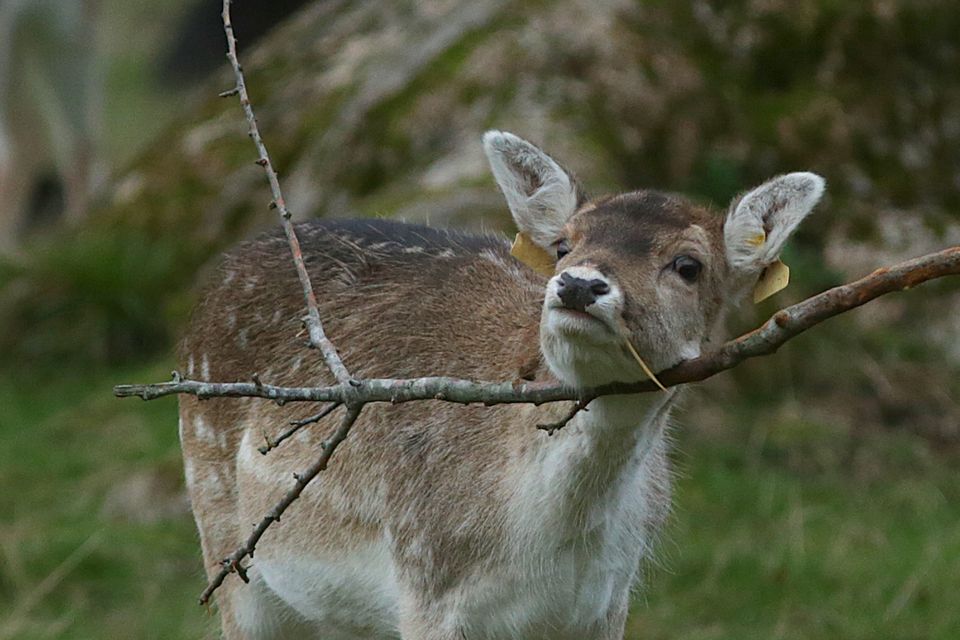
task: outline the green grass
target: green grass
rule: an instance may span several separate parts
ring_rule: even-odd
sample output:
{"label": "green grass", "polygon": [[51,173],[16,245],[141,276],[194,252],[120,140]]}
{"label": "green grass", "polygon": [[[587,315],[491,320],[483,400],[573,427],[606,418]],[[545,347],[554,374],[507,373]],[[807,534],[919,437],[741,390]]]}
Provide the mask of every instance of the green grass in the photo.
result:
{"label": "green grass", "polygon": [[680,436],[682,470],[677,487],[675,518],[667,534],[663,560],[651,571],[650,588],[633,611],[629,637],[686,639],[801,638],[960,638],[960,485],[957,481],[955,454],[935,452],[929,443],[904,432],[868,432],[851,441],[825,427],[771,424],[758,445],[749,427],[708,437],[689,431]]}
{"label": "green grass", "polygon": [[[32,374],[8,370],[0,374],[0,586],[0,638],[199,638],[214,622],[195,603],[203,582],[194,525],[182,504],[175,401],[166,400],[156,403],[122,402],[111,397],[111,385],[124,380],[162,378],[162,369],[153,368],[112,374],[92,372]],[[156,485],[145,494],[131,493],[130,486]]]}
{"label": "green grass", "polygon": [[[960,494],[956,452],[940,451],[915,435],[876,428],[853,435],[798,412],[737,405],[679,418],[689,426],[678,431],[675,514],[665,533],[658,562],[648,571],[649,588],[634,602],[627,638],[739,639],[752,638],[960,638]],[[0,638],[194,638],[215,635],[216,619],[194,604],[204,583],[194,525],[181,505],[182,489],[174,401],[115,400],[109,390],[117,382],[165,379],[168,367],[156,366],[114,372],[90,371],[27,373],[8,368],[0,372],[0,596]],[[693,428],[698,415],[713,415],[714,424]],[[146,479],[153,488],[144,495],[129,492]],[[696,402],[720,402],[709,393]]]}

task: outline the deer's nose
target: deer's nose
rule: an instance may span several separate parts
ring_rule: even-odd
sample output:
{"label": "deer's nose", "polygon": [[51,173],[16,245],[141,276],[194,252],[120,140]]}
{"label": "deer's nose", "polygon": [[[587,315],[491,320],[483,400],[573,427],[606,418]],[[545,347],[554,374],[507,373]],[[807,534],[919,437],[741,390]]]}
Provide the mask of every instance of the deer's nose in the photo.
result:
{"label": "deer's nose", "polygon": [[599,297],[610,292],[610,286],[606,281],[598,278],[589,280],[573,276],[566,272],[562,272],[556,286],[556,293],[565,307],[572,310],[583,311]]}

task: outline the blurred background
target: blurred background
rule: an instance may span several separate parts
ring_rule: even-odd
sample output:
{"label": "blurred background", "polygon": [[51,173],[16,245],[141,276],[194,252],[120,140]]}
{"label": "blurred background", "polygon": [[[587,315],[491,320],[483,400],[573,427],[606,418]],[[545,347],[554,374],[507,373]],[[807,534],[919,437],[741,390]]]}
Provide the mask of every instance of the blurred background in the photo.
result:
{"label": "blurred background", "polygon": [[[960,243],[960,3],[928,0],[754,0],[671,2],[660,0],[238,0],[233,11],[244,67],[261,126],[294,216],[388,216],[446,226],[512,232],[508,214],[483,160],[478,138],[487,127],[508,129],[540,143],[597,192],[647,187],[681,191],[723,209],[734,195],[781,171],[813,170],[828,178],[828,196],[784,254],[794,273],[790,288],[756,307],[745,305],[726,329],[729,336],[753,327],[780,307],[898,260]],[[234,84],[224,62],[219,0],[0,0],[0,638],[216,638],[216,619],[194,604],[204,584],[197,538],[186,504],[177,440],[175,400],[115,400],[112,384],[167,380],[175,337],[192,305],[191,286],[209,260],[239,239],[276,222],[237,101],[216,96]],[[883,298],[793,340],[773,357],[753,361],[693,388],[676,421],[677,507],[628,624],[628,638],[958,638],[960,626],[960,278]]]}

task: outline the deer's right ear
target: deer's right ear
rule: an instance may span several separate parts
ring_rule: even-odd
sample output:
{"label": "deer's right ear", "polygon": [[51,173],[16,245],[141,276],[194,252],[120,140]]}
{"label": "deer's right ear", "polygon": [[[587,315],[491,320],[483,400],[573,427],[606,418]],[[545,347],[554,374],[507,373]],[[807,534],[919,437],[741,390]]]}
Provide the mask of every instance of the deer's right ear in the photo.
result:
{"label": "deer's right ear", "polygon": [[724,225],[724,234],[728,263],[739,272],[758,273],[777,259],[784,244],[800,222],[807,216],[823,195],[825,182],[821,176],[807,172],[796,172],[777,177],[752,190],[733,203]]}
{"label": "deer's right ear", "polygon": [[483,145],[495,179],[504,195],[519,230],[525,233],[537,244],[546,249],[560,238],[561,231],[567,220],[576,210],[582,197],[576,182],[560,165],[539,148],[526,140],[507,132],[492,130],[483,135]]}

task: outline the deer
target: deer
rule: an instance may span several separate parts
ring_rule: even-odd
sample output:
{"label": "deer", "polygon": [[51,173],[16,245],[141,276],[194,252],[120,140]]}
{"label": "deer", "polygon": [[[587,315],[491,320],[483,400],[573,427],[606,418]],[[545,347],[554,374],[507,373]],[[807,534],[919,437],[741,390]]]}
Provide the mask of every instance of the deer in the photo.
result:
{"label": "deer", "polygon": [[[442,640],[623,638],[632,590],[641,584],[672,503],[668,421],[683,389],[673,387],[653,393],[599,396],[553,435],[534,428],[568,412],[564,403],[481,406],[432,401],[367,405],[330,464],[260,541],[246,571],[249,583],[227,579],[216,596],[225,639],[284,638]],[[552,259],[552,273],[539,273],[511,256],[507,239],[385,220],[312,220],[295,225],[327,333],[357,377],[451,376],[482,380],[546,380],[578,389],[646,377],[632,350],[655,372],[696,357],[707,347],[722,315],[749,292],[823,194],[825,179],[809,171],[780,175],[734,199],[726,214],[674,194],[649,189],[589,198],[574,175],[532,142],[496,129],[483,135],[484,152],[518,230]],[[187,487],[209,577],[290,486],[292,473],[309,465],[336,424],[331,417],[304,429],[265,456],[258,451],[266,432],[316,412],[307,404],[180,396],[179,425]],[[306,308],[283,235],[269,232],[227,253],[208,279],[179,348],[180,371],[204,381],[258,378],[288,387],[334,383],[317,354],[304,347],[302,323]]]}

